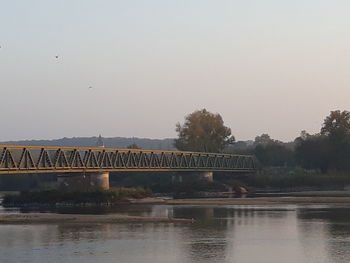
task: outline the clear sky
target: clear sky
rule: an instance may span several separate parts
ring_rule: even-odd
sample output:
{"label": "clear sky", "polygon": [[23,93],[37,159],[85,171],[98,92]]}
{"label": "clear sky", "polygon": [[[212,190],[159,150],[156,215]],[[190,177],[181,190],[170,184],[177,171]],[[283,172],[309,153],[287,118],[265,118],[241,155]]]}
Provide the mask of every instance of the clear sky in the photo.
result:
{"label": "clear sky", "polygon": [[161,138],[176,136],[175,124],[183,121],[185,115],[197,109],[205,108],[210,111],[220,113],[238,140],[253,139],[257,135],[268,132],[271,137],[285,141],[292,140],[304,129],[311,133],[319,131],[324,118],[332,109],[350,110],[350,1],[346,0],[178,0],[55,0],[0,0],[0,141],[23,139],[48,139],[65,137],[102,135],[106,137],[115,136]]}

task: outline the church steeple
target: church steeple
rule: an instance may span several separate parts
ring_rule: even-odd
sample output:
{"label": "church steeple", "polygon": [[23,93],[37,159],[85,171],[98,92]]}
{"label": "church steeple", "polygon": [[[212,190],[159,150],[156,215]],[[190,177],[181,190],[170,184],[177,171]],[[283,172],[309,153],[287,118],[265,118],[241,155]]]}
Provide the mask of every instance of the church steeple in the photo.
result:
{"label": "church steeple", "polygon": [[105,147],[104,144],[101,134],[100,134],[96,143],[96,146],[99,147]]}

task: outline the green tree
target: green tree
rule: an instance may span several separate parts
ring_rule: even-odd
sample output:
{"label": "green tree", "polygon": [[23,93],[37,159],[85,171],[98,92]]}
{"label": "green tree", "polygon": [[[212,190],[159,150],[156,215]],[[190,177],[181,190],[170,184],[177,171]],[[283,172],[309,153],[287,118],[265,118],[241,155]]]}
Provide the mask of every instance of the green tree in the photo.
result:
{"label": "green tree", "polygon": [[304,136],[306,135],[302,133],[300,137],[296,138],[295,143],[296,147],[295,148],[295,157],[298,164],[307,169],[320,169],[323,173],[327,172],[331,165],[331,149],[330,144],[328,139],[325,135],[317,134]]}
{"label": "green tree", "polygon": [[263,134],[260,136],[255,137],[254,146],[255,144],[254,153],[257,158],[264,167],[273,167],[290,166],[294,163],[294,159],[292,150],[288,148],[286,144],[277,140],[272,139],[268,134]]}
{"label": "green tree", "polygon": [[329,116],[325,117],[324,123],[321,129],[321,134],[327,137],[329,147],[328,148],[328,160],[330,164],[330,169],[341,170],[349,170],[350,166],[350,161],[349,163],[350,155],[350,112],[345,110],[343,111],[338,110],[334,111],[331,111]]}
{"label": "green tree", "polygon": [[342,140],[349,136],[350,136],[350,112],[348,111],[343,111],[338,110],[334,111],[331,111],[329,116],[326,117],[324,121],[323,125],[321,129],[321,134],[326,136],[330,138],[332,140],[340,142]]}
{"label": "green tree", "polygon": [[343,111],[337,110],[335,111],[331,111],[329,116],[326,117],[322,126],[320,134],[310,135],[305,132],[295,140],[296,145],[295,154],[296,159],[302,167],[310,169],[319,169],[324,173],[330,170],[345,171],[349,171],[350,169],[350,111]]}
{"label": "green tree", "polygon": [[258,144],[265,145],[266,145],[273,142],[273,141],[269,135],[267,134],[263,134],[260,136],[256,136],[254,142],[255,145],[260,145]]}
{"label": "green tree", "polygon": [[233,143],[235,140],[234,136],[231,135],[231,129],[225,126],[222,117],[218,114],[214,114],[204,109],[193,112],[185,117],[185,121],[182,126],[179,122],[176,126],[176,130],[178,134],[178,139],[176,139],[174,144],[177,149],[182,150],[204,152],[220,152],[229,144]]}

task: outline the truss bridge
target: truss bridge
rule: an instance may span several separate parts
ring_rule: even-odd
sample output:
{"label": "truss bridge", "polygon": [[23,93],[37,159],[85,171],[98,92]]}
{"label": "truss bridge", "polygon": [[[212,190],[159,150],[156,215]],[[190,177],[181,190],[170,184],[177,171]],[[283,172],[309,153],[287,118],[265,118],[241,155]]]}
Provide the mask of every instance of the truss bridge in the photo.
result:
{"label": "truss bridge", "polygon": [[216,153],[207,153],[176,151],[132,149],[107,148],[101,147],[76,147],[42,146],[10,145],[0,145],[0,174],[52,173],[73,173],[127,171],[198,171],[208,172],[217,171],[242,172],[254,172],[256,169],[256,163],[253,156],[245,155],[235,155]]}

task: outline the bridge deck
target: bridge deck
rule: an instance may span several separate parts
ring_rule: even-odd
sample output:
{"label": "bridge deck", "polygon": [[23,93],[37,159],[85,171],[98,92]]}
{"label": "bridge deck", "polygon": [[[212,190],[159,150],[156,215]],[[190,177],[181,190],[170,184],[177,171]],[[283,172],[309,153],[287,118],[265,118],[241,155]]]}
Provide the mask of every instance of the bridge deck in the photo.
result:
{"label": "bridge deck", "polygon": [[238,155],[205,153],[174,151],[131,149],[108,148],[94,147],[76,147],[42,146],[10,145],[0,145],[0,174],[41,173],[91,172],[122,171],[219,171],[242,172],[254,172],[256,168],[254,157],[249,155]]}

